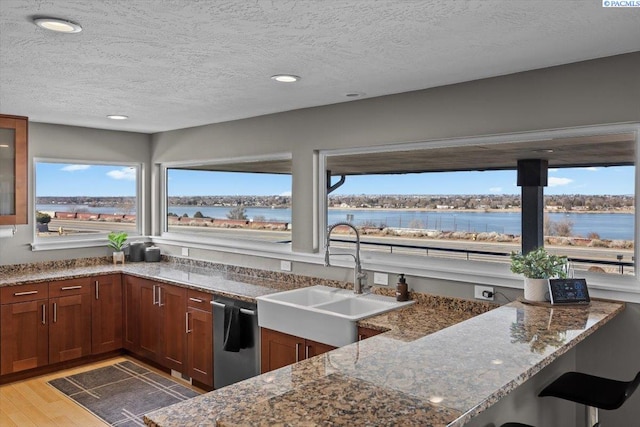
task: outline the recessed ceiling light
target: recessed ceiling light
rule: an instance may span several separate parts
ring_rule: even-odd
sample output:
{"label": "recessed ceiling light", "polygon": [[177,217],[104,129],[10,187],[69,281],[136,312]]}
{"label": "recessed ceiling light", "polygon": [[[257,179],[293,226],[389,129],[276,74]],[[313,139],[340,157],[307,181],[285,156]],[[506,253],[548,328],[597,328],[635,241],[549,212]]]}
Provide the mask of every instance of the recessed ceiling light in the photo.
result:
{"label": "recessed ceiling light", "polygon": [[0,148],[9,148],[9,145],[5,144],[0,144]]}
{"label": "recessed ceiling light", "polygon": [[365,95],[364,93],[360,92],[349,92],[351,93],[346,93],[345,96],[351,98],[360,97]]}
{"label": "recessed ceiling light", "polygon": [[83,30],[80,25],[70,21],[56,18],[44,17],[39,18],[35,18],[33,21],[36,25],[42,28],[52,31],[66,33],[77,33]]}
{"label": "recessed ceiling light", "polygon": [[534,150],[534,152],[539,153],[552,153],[555,151],[552,149],[540,149],[538,150]]}
{"label": "recessed ceiling light", "polygon": [[125,115],[107,115],[107,118],[114,120],[127,120],[129,117]]}
{"label": "recessed ceiling light", "polygon": [[301,80],[299,76],[287,74],[279,74],[271,77],[271,79],[272,79],[279,82],[288,83],[292,83]]}

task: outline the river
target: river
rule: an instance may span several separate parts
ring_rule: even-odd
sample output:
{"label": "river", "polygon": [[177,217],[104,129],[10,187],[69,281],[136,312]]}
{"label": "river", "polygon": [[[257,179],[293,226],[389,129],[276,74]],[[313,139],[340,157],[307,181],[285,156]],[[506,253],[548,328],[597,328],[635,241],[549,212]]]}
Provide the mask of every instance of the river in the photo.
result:
{"label": "river", "polygon": [[[328,222],[351,221],[356,225],[366,225],[406,228],[418,228],[451,231],[482,232],[494,232],[519,235],[521,218],[519,212],[480,212],[448,211],[444,212],[371,209],[330,209],[328,213]],[[602,239],[623,240],[634,240],[634,215],[629,213],[548,213],[546,217],[555,222],[570,221],[573,225],[573,235],[585,237],[590,233],[597,233]],[[186,214],[191,217],[199,211],[205,216],[216,218],[226,218],[231,208],[227,207],[183,206],[170,206],[168,211],[180,216]],[[291,209],[254,208],[246,207],[246,213],[249,220],[260,216],[266,220],[291,222]],[[35,209],[48,212],[57,211],[82,211],[108,213],[120,213],[116,207],[104,207],[94,208],[86,206],[66,205],[39,205]]]}

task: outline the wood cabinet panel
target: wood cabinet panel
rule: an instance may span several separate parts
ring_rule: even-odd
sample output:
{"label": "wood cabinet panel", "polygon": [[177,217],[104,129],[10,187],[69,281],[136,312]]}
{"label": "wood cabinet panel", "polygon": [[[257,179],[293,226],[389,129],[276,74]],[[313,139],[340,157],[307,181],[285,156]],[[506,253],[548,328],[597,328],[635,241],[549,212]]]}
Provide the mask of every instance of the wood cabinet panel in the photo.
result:
{"label": "wood cabinet panel", "polygon": [[188,306],[186,316],[187,348],[186,352],[187,356],[186,363],[187,367],[186,372],[188,376],[213,388],[213,313]]}
{"label": "wood cabinet panel", "polygon": [[0,304],[9,304],[44,299],[48,298],[48,283],[38,283],[36,284],[29,284],[13,286],[7,286],[0,288]]}
{"label": "wood cabinet panel", "polygon": [[180,287],[162,284],[158,288],[158,304],[160,311],[161,327],[160,342],[161,346],[160,350],[161,364],[169,368],[183,373],[187,370],[185,368],[186,346],[187,334],[185,333],[186,301],[186,289]]}
{"label": "wood cabinet panel", "polygon": [[95,277],[92,278],[93,283],[92,302],[92,332],[91,336],[92,342],[92,354],[98,354],[120,349],[123,345],[123,316],[122,318],[123,307],[122,278],[120,274],[115,274]]}
{"label": "wood cabinet panel", "polygon": [[160,341],[162,324],[161,321],[161,313],[157,305],[157,293],[158,285],[151,281],[138,279],[137,290],[139,303],[138,314],[138,343],[137,350],[140,355],[156,362],[161,362],[160,351],[161,342]]}
{"label": "wood cabinet panel", "polygon": [[56,294],[58,288],[62,293],[66,291],[71,295],[61,294],[61,296],[49,299],[49,364],[56,363],[91,355],[91,302],[90,287],[87,283],[81,284],[71,281],[67,284],[56,284],[49,288],[50,293]]}
{"label": "wood cabinet panel", "polygon": [[0,174],[0,225],[27,224],[28,176],[27,152],[28,148],[28,118],[20,116],[0,115],[0,143],[7,145],[11,154],[0,157],[0,169],[4,171],[10,171],[10,174]]}
{"label": "wood cabinet panel", "polygon": [[0,375],[12,373],[47,365],[48,361],[48,318],[47,313],[48,303],[46,299],[8,304],[3,304],[0,308]]}
{"label": "wood cabinet panel", "polygon": [[261,373],[265,373],[298,362],[304,358],[303,349],[305,340],[299,337],[283,333],[265,328],[261,328]]}
{"label": "wood cabinet panel", "polygon": [[261,328],[261,373],[268,372],[327,352],[336,348],[336,347],[265,328]]}
{"label": "wood cabinet panel", "polygon": [[383,331],[378,330],[360,326],[358,328],[358,341],[369,338],[382,333]]}
{"label": "wood cabinet panel", "polygon": [[139,292],[139,279],[124,274],[123,281],[123,348],[137,354],[139,351],[139,311],[140,307]]}

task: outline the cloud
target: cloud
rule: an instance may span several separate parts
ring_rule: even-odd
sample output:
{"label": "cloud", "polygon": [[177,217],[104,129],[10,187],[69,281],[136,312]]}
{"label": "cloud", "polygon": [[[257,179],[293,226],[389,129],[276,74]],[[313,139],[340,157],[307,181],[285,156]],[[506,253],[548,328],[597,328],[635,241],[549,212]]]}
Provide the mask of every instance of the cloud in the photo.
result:
{"label": "cloud", "polygon": [[81,165],[77,164],[75,165],[69,165],[62,168],[60,169],[63,171],[71,172],[85,170],[89,169],[92,166],[88,165]]}
{"label": "cloud", "polygon": [[594,172],[599,170],[599,168],[595,167],[586,167],[582,168],[583,170],[592,171]]}
{"label": "cloud", "polygon": [[489,192],[492,193],[501,193],[503,189],[502,187],[491,187],[490,189],[489,187]]}
{"label": "cloud", "polygon": [[551,187],[555,187],[564,186],[569,184],[573,182],[574,180],[569,178],[553,177],[549,177],[548,180],[548,186]]}
{"label": "cloud", "polygon": [[127,167],[124,168],[107,172],[107,175],[112,178],[118,180],[122,180],[135,181],[136,177],[136,172],[135,168]]}
{"label": "cloud", "polygon": [[280,192],[279,196],[284,197],[290,197],[292,195],[291,191],[286,191],[281,193]]}

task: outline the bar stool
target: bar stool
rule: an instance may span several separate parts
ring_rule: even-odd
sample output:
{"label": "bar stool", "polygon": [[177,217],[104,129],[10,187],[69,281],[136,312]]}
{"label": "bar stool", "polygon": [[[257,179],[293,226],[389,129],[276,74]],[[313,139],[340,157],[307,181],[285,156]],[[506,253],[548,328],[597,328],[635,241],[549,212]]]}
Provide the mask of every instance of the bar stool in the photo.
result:
{"label": "bar stool", "polygon": [[586,421],[588,427],[599,427],[598,409],[612,410],[620,407],[634,392],[640,383],[640,371],[631,382],[619,381],[577,372],[568,372],[562,375],[540,392],[539,396],[552,396],[586,405]]}

